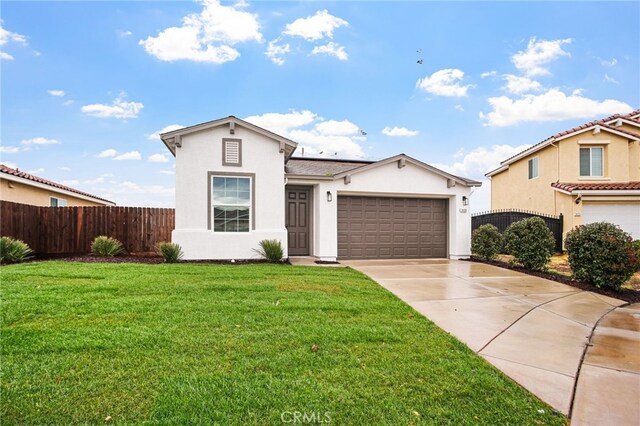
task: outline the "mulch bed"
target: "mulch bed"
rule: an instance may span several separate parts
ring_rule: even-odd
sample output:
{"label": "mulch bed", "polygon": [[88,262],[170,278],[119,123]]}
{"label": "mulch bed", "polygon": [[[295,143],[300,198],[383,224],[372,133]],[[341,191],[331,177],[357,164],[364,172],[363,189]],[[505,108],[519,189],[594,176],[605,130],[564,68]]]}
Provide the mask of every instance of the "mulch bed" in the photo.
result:
{"label": "mulch bed", "polygon": [[[85,255],[59,256],[41,256],[28,260],[27,262],[48,261],[57,260],[55,261],[92,263],[129,263],[152,264],[160,264],[164,263],[163,258],[158,256],[144,256],[124,255],[112,257],[107,257],[95,256],[90,253]],[[205,264],[224,264],[235,265],[252,264],[269,263],[269,261],[262,259],[240,259],[236,260],[183,260],[178,263]],[[281,262],[284,264],[289,264],[288,260]]]}
{"label": "mulch bed", "polygon": [[589,291],[628,302],[629,303],[640,303],[640,291],[629,289],[622,289],[619,291],[607,288],[598,288],[590,284],[574,280],[570,277],[560,275],[552,273],[546,272],[531,271],[517,266],[512,266],[508,263],[497,261],[486,261],[473,256],[469,261],[488,264],[506,269],[512,270],[562,283],[585,291]]}

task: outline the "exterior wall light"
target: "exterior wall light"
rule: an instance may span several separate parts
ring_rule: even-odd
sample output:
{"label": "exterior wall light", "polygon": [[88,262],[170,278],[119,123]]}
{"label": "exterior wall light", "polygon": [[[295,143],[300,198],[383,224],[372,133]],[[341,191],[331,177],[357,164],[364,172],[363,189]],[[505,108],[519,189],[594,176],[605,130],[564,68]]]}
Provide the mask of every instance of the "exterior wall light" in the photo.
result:
{"label": "exterior wall light", "polygon": [[327,201],[330,202],[332,201],[332,195],[331,191],[327,191]]}
{"label": "exterior wall light", "polygon": [[469,204],[469,200],[467,196],[462,196],[462,205],[464,206],[468,206]]}

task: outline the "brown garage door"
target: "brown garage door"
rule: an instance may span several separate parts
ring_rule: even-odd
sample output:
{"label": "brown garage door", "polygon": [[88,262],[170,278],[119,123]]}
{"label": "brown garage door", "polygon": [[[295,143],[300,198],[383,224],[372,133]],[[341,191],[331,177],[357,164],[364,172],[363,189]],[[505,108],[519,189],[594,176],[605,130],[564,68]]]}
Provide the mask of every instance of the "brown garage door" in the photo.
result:
{"label": "brown garage door", "polygon": [[440,199],[395,198],[348,196],[338,196],[338,258],[343,259],[408,258],[443,258],[447,256],[447,221],[448,201]]}

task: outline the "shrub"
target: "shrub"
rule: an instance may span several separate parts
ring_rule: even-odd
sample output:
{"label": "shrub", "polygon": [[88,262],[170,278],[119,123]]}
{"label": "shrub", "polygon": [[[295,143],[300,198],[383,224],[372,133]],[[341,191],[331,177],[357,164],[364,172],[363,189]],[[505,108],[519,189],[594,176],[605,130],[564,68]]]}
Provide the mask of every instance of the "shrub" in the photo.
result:
{"label": "shrub", "polygon": [[124,252],[124,249],[121,242],[120,243],[117,239],[105,236],[99,236],[94,239],[91,245],[91,251],[94,255],[99,256],[105,256],[112,257],[120,254]]}
{"label": "shrub", "polygon": [[546,225],[543,219],[536,217],[532,217],[511,224],[504,233],[505,248],[507,253],[514,256],[514,261],[520,264],[525,268],[530,270],[537,271],[545,270],[548,263],[554,251],[555,245],[555,240],[551,231]]}
{"label": "shrub", "polygon": [[259,255],[271,262],[280,262],[282,259],[284,254],[284,250],[280,241],[273,239],[271,240],[263,240],[259,242],[260,249],[254,249]]}
{"label": "shrub", "polygon": [[26,243],[21,240],[14,239],[10,237],[0,237],[0,262],[5,263],[20,263],[32,257],[33,251]]}
{"label": "shrub", "polygon": [[575,278],[593,284],[597,287],[608,287],[618,290],[633,274],[637,267],[637,259],[631,236],[615,225],[607,222],[599,222],[577,227],[568,233],[565,241],[569,262]]}
{"label": "shrub", "polygon": [[485,224],[473,231],[471,247],[472,253],[478,255],[478,256],[487,260],[492,260],[496,258],[501,249],[503,238],[498,229],[498,228],[491,224]]}
{"label": "shrub", "polygon": [[633,241],[633,245],[636,258],[636,270],[639,271],[640,271],[640,239],[638,240]]}
{"label": "shrub", "polygon": [[163,257],[166,263],[175,263],[182,259],[183,253],[181,246],[176,243],[168,242],[160,242],[157,246],[157,253]]}

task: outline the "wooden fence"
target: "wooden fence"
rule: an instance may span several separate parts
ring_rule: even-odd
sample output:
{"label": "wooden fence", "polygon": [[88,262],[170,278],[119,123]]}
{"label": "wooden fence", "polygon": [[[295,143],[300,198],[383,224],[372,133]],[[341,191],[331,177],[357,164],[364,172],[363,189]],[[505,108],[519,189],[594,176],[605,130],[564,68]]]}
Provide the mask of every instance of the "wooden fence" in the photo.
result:
{"label": "wooden fence", "polygon": [[529,211],[520,210],[498,210],[494,211],[479,213],[472,215],[472,230],[476,229],[480,226],[486,224],[491,224],[497,227],[502,234],[508,226],[515,222],[532,217],[539,217],[543,219],[553,234],[556,242],[556,252],[563,252],[563,215],[555,216]]}
{"label": "wooden fence", "polygon": [[90,207],[43,207],[0,201],[0,235],[21,239],[28,244],[39,255],[81,254],[90,252],[90,244],[96,236],[105,235],[118,239],[123,245],[126,251],[131,254],[148,254],[155,251],[154,247],[158,242],[171,240],[171,234],[175,224],[175,209],[159,208],[117,207],[104,206]]}

